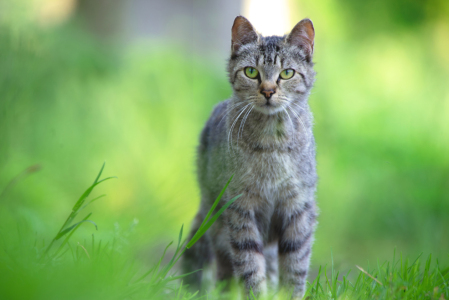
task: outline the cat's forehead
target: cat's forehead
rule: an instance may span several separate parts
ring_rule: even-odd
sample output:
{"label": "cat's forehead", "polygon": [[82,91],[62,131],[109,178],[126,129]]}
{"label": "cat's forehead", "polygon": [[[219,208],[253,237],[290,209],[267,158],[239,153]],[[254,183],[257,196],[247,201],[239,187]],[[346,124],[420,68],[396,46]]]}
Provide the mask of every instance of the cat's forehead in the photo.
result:
{"label": "cat's forehead", "polygon": [[242,47],[238,53],[233,55],[230,59],[237,61],[238,65],[255,66],[264,66],[275,65],[282,66],[285,64],[291,65],[292,64],[300,63],[305,60],[305,56],[299,51],[285,42],[285,36],[282,37],[278,36],[272,36],[266,37],[260,36],[258,43],[249,44]]}

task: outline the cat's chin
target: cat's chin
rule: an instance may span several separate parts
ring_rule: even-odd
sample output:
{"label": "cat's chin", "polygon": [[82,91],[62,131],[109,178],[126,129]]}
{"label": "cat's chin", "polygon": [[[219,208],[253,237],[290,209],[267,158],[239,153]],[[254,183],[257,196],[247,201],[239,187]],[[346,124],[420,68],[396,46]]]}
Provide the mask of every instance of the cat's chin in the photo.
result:
{"label": "cat's chin", "polygon": [[283,107],[280,105],[275,106],[271,105],[265,105],[261,106],[257,105],[254,108],[254,110],[266,115],[273,115],[279,113],[283,111]]}

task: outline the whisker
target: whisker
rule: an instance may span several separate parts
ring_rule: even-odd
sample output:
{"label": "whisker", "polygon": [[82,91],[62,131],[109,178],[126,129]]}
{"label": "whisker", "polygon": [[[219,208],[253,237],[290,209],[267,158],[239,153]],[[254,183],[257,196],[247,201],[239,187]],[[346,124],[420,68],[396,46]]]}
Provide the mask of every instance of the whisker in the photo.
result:
{"label": "whisker", "polygon": [[288,101],[290,99],[286,97],[279,97],[280,100],[284,100],[283,101],[288,103],[289,104],[295,105],[296,107],[302,111],[306,110],[298,104],[297,103]]}
{"label": "whisker", "polygon": [[[254,104],[245,115],[243,119],[239,129],[237,142],[237,144],[240,136],[240,133],[241,131],[243,135],[243,129],[247,119],[249,115],[255,106]],[[243,127],[242,125],[243,123]]]}
{"label": "whisker", "polygon": [[298,120],[301,124],[306,134],[307,134],[307,130],[301,118],[288,103],[287,106],[288,107],[289,107],[291,112],[296,116]]}
{"label": "whisker", "polygon": [[233,141],[233,137],[232,133],[235,126],[236,125],[239,118],[246,110],[248,108],[249,104],[245,106],[240,113],[236,118],[232,125],[230,129],[230,131],[228,135],[228,143],[231,149],[232,151],[233,149],[232,145]]}
{"label": "whisker", "polygon": [[289,109],[290,107],[290,110],[297,118],[304,130],[304,132],[306,135],[306,142],[307,140],[306,148],[310,143],[310,137],[309,133],[306,128],[301,118],[300,117],[293,109],[289,104],[286,104]]}
{"label": "whisker", "polygon": [[245,106],[238,112],[240,112],[231,126],[228,135],[228,148],[230,147],[232,151],[232,137],[231,137],[233,129],[238,119],[243,112],[245,112],[246,108],[250,105],[252,104],[250,103]]}
{"label": "whisker", "polygon": [[288,102],[288,104],[296,105],[294,106],[296,107],[302,111],[305,111],[305,109],[298,104],[293,102]]}
{"label": "whisker", "polygon": [[243,123],[248,114],[251,110],[251,109],[247,111],[245,115],[244,115],[239,127],[238,134],[238,136],[237,143],[240,135],[240,131],[241,133]]}
{"label": "whisker", "polygon": [[231,106],[227,108],[224,114],[221,118],[218,124],[217,123],[217,128],[229,113],[231,110],[243,104],[245,104],[245,102],[239,102],[237,103],[230,104]]}
{"label": "whisker", "polygon": [[294,130],[294,124],[289,114],[288,113],[287,109],[284,107],[282,107],[286,113],[288,117],[289,118],[293,128]]}

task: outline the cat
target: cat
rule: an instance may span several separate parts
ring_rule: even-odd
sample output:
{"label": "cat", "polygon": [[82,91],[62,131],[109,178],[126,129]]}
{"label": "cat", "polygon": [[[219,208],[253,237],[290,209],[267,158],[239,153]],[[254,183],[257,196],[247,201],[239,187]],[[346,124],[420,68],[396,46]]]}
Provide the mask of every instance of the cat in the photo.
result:
{"label": "cat", "polygon": [[[312,132],[312,116],[308,104],[308,97],[315,79],[312,60],[315,32],[311,20],[305,19],[299,22],[288,35],[264,37],[257,33],[246,17],[238,16],[233,23],[231,54],[228,64],[229,80],[233,89],[232,97],[216,106],[201,134],[197,163],[199,184],[201,189],[201,206],[194,220],[191,235],[196,232],[214,201],[232,174],[233,179],[221,200],[219,207],[238,194],[243,194],[223,214],[204,236],[190,249],[186,251],[182,266],[186,273],[202,268],[216,259],[218,280],[229,280],[235,277],[242,279],[248,294],[251,290],[256,294],[266,294],[268,284],[274,288],[279,284],[290,291],[295,299],[303,297],[309,266],[317,213],[314,197],[317,183],[314,138]],[[197,272],[186,277],[185,281],[195,288],[199,288],[202,274]]]}

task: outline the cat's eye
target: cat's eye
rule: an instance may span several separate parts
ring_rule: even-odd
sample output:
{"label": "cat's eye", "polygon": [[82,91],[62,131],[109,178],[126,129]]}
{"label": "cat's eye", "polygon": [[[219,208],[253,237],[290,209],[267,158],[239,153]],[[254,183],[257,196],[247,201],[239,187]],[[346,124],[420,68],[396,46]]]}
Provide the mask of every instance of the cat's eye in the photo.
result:
{"label": "cat's eye", "polygon": [[253,79],[257,78],[257,77],[259,74],[258,70],[252,67],[246,67],[244,70],[245,75],[250,78]]}
{"label": "cat's eye", "polygon": [[292,69],[286,69],[284,70],[280,73],[280,77],[285,80],[288,79],[292,78],[295,73],[296,72]]}

